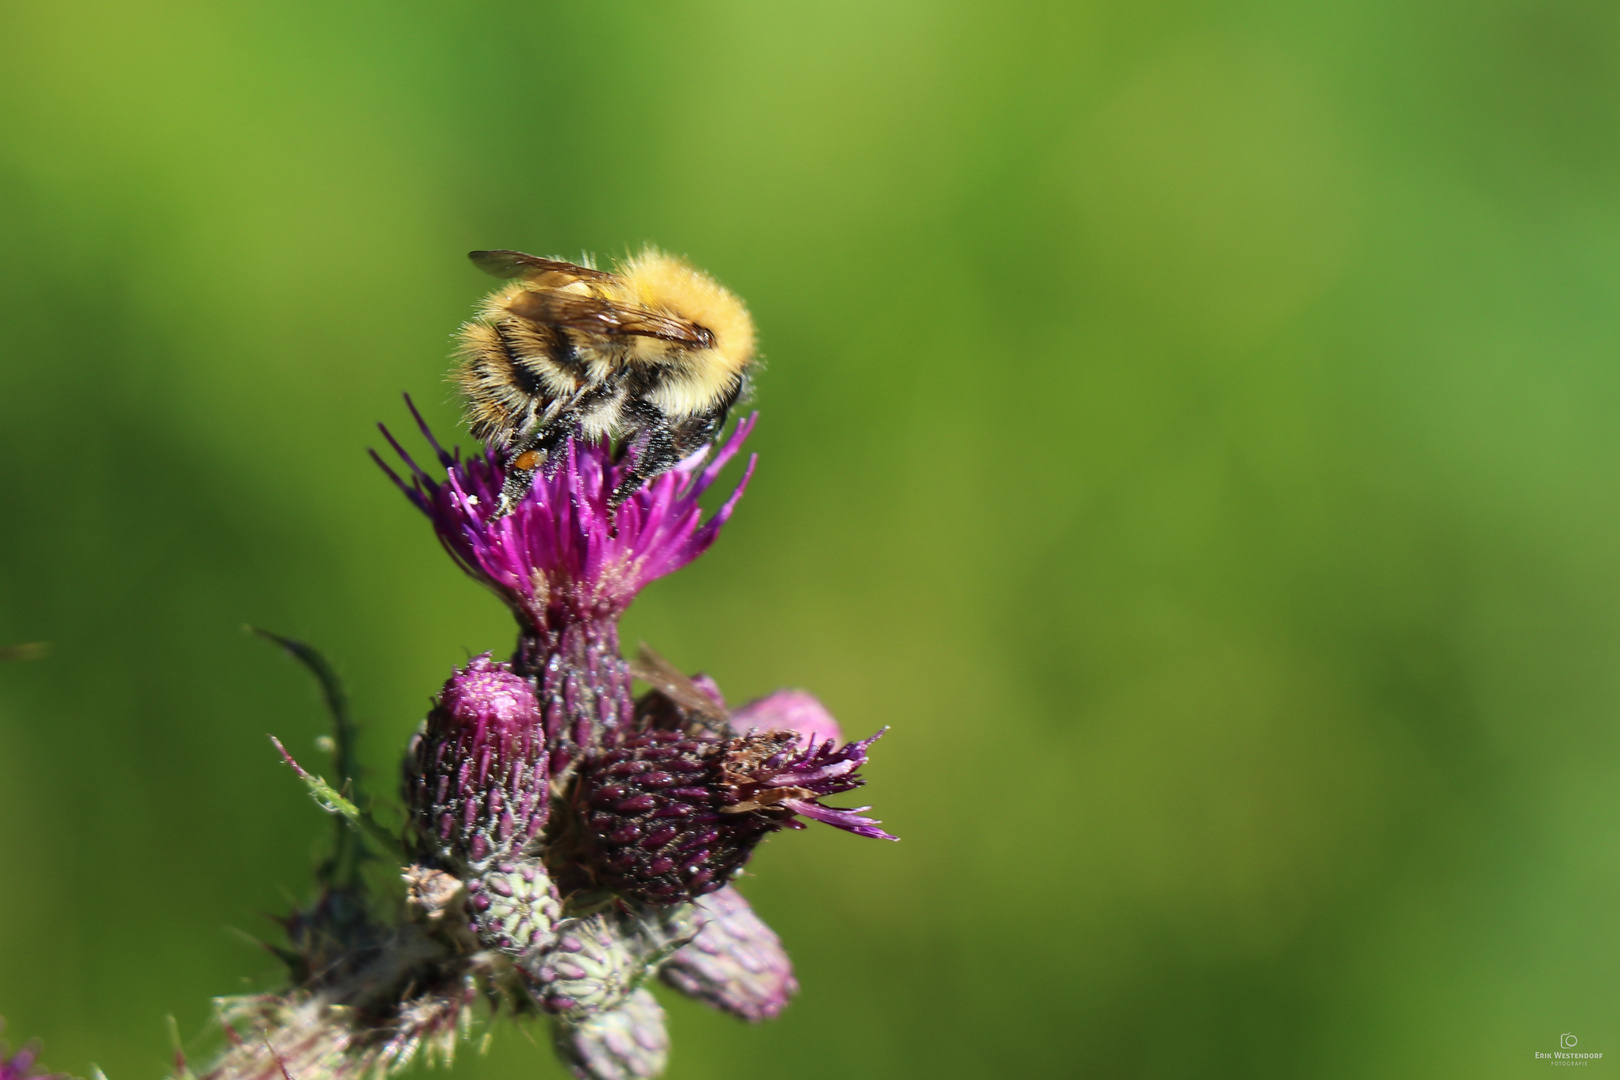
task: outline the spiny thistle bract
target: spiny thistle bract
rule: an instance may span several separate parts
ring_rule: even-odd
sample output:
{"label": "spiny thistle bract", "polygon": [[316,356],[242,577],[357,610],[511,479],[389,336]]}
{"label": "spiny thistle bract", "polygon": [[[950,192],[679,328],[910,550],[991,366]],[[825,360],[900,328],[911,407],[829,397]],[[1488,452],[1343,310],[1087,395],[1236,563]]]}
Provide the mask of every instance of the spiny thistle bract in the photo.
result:
{"label": "spiny thistle bract", "polygon": [[[220,1001],[219,1014],[229,1045],[206,1069],[178,1068],[183,1080],[366,1080],[421,1059],[448,1061],[470,1027],[478,1000],[518,1017],[547,1016],[561,1063],[580,1080],[648,1079],[662,1073],[670,1048],[662,1010],[645,985],[652,979],[746,1021],[776,1016],[798,989],[787,953],[735,887],[734,878],[762,838],[813,819],[867,837],[891,839],[864,810],[830,807],[821,800],[855,789],[875,736],[845,745],[833,717],[804,691],[782,691],[729,713],[711,679],[679,676],[633,698],[631,667],[618,648],[618,620],[643,586],[690,563],[712,545],[753,473],[752,457],[731,497],[706,518],[697,500],[739,452],[755,422],[751,416],[718,448],[708,448],[617,500],[638,448],[570,441],[509,513],[496,514],[506,477],[497,451],[463,458],[442,448],[416,415],[441,474],[427,471],[384,429],[405,467],[404,477],[377,461],[428,520],[453,560],[508,604],[518,622],[517,646],[505,662],[485,652],[451,674],[407,750],[403,766],[404,835],[378,825],[357,785],[352,725],[332,670],[307,645],[270,635],[321,678],[337,725],[336,787],[286,758],[321,806],[337,816],[336,850],[319,868],[317,897],[285,920],[290,985],[276,993]],[[397,877],[365,870],[398,865]]]}

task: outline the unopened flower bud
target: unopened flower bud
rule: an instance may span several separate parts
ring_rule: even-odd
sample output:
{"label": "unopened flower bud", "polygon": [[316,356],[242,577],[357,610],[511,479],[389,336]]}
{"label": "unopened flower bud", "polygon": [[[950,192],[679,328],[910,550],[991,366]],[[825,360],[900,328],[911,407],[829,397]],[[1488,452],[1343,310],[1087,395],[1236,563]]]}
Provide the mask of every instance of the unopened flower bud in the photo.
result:
{"label": "unopened flower bud", "polygon": [[575,1020],[618,1007],[649,972],[693,938],[699,926],[689,907],[653,909],[633,906],[624,910],[616,908],[583,917],[568,919],[558,925],[555,942],[532,963],[522,965],[534,981],[532,992],[542,1009]]}
{"label": "unopened flower bud", "polygon": [[551,881],[538,859],[523,858],[498,862],[483,874],[467,882],[467,907],[469,924],[484,945],[515,957],[536,953],[553,942],[561,907]]}
{"label": "unopened flower bud", "polygon": [[558,1054],[576,1080],[646,1080],[661,1075],[667,1063],[669,1043],[662,1007],[647,989],[636,989],[616,1008],[596,1014],[579,1022],[559,1021],[555,1026],[554,1041]]}
{"label": "unopened flower bud", "polygon": [[691,736],[679,732],[656,730],[624,735],[585,760],[575,797],[583,820],[586,855],[600,881],[625,896],[658,905],[685,902],[723,887],[767,834],[785,827],[803,827],[794,815],[810,817],[864,836],[894,840],[860,811],[823,807],[819,798],[846,791],[865,783],[855,772],[867,760],[866,749],[880,734],[834,751],[830,744],[808,747],[795,731],[756,732],[726,740]]}
{"label": "unopened flower bud", "polygon": [[485,654],[475,658],[448,681],[407,759],[406,797],[426,855],[456,870],[464,866],[478,873],[496,860],[517,857],[545,824],[549,803],[547,756],[539,706],[531,684]]}
{"label": "unopened flower bud", "polygon": [[695,909],[703,924],[696,937],[673,954],[659,972],[664,982],[687,995],[748,1022],[774,1018],[799,990],[789,959],[777,935],[757,916],[735,887],[728,886],[696,900]]}

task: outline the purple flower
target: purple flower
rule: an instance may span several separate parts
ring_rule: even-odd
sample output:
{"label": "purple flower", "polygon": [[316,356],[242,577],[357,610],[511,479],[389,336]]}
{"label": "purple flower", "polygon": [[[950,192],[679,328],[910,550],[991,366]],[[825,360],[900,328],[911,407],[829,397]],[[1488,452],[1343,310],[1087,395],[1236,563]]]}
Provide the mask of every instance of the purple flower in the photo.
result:
{"label": "purple flower", "polygon": [[[547,749],[540,707],[530,683],[483,654],[452,675],[406,757],[405,795],[416,831],[421,859],[450,870],[465,881],[468,924],[485,946],[516,956],[550,943],[560,909],[555,889],[541,861],[525,856],[525,849],[544,827],[550,805]],[[418,883],[430,880],[428,868],[414,865],[407,873]]]}
{"label": "purple flower", "polygon": [[754,1022],[776,1017],[798,990],[791,963],[777,935],[754,913],[746,899],[731,885],[698,899],[694,905],[702,926],[695,938],[672,955],[659,972],[664,982],[687,995],[744,1020]]}
{"label": "purple flower", "polygon": [[699,453],[645,484],[616,508],[611,507],[612,492],[630,470],[628,463],[615,463],[609,444],[569,441],[553,473],[537,475],[530,491],[507,516],[494,519],[505,471],[498,452],[488,451],[465,462],[441,448],[412,404],[411,410],[448,477],[441,483],[419,467],[386,429],[382,432],[411,472],[409,486],[374,453],[375,459],[431,521],[443,545],[463,569],[501,595],[537,631],[544,633],[560,620],[617,618],[645,585],[690,563],[712,544],[747,485],[756,461],[752,455],[741,481],[721,508],[705,522],[697,500],[746,441],[757,417],[749,416],[707,464]]}
{"label": "purple flower", "polygon": [[728,814],[750,809],[764,812],[775,806],[862,836],[893,841],[900,839],[881,830],[879,821],[861,816],[870,806],[848,809],[827,808],[818,801],[823,797],[852,790],[866,782],[855,772],[868,761],[867,748],[889,730],[887,726],[865,740],[846,744],[837,750],[833,741],[807,745],[802,737],[784,746],[775,742],[772,733],[744,737],[741,741],[757,746],[761,740],[774,751],[769,758],[757,762],[751,759],[729,767],[727,783],[741,801],[726,807]]}
{"label": "purple flower", "polygon": [[[8,1047],[4,1041],[0,1041],[0,1080],[70,1080],[65,1074],[47,1073],[38,1067],[36,1063],[40,1049],[40,1045],[37,1040],[25,1044],[8,1057]],[[4,1020],[0,1018],[0,1031],[4,1030]]]}
{"label": "purple flower", "polygon": [[435,481],[383,428],[383,433],[410,471],[408,485],[373,452],[374,459],[431,522],[441,542],[461,568],[500,595],[516,614],[521,631],[512,669],[538,683],[554,775],[561,774],[580,753],[630,721],[633,707],[629,667],[619,653],[617,620],[643,586],[686,565],[709,548],[747,486],[756,461],[752,455],[740,482],[722,506],[705,521],[698,500],[742,446],[756,419],[749,416],[706,464],[699,453],[645,484],[615,508],[611,496],[630,468],[614,461],[610,444],[569,442],[552,474],[536,476],[531,489],[507,516],[494,517],[505,476],[499,453],[489,451],[465,461],[441,448],[412,405],[411,411],[447,476]]}
{"label": "purple flower", "polygon": [[722,739],[676,731],[654,730],[627,734],[587,757],[581,766],[573,810],[582,821],[582,853],[596,878],[620,894],[654,904],[670,904],[692,899],[723,887],[767,834],[785,827],[802,828],[798,814],[868,837],[894,840],[874,820],[861,816],[868,806],[850,810],[824,806],[819,799],[854,789],[865,783],[856,771],[867,762],[867,747],[884,733],[836,749],[833,742],[807,746],[797,731],[778,730]]}
{"label": "purple flower", "polygon": [[427,854],[439,860],[481,868],[494,858],[517,855],[544,825],[549,808],[548,765],[541,711],[532,685],[485,653],[451,676],[407,756],[405,795]]}

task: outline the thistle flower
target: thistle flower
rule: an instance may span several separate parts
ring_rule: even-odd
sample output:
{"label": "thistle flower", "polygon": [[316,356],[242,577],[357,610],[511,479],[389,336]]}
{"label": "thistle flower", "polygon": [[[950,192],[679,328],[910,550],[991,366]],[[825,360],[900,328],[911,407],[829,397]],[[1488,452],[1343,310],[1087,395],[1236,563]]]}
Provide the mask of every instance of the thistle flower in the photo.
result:
{"label": "thistle flower", "polygon": [[694,937],[700,926],[691,909],[683,906],[652,908],[626,904],[587,916],[565,920],[559,927],[554,944],[522,967],[533,980],[533,996],[544,1010],[575,1022],[619,1006],[644,977]]}
{"label": "thistle flower", "polygon": [[549,808],[548,767],[541,713],[532,685],[484,653],[450,677],[408,755],[404,791],[426,855],[451,865],[482,869],[496,859],[517,856],[544,825]]}
{"label": "thistle flower", "polygon": [[[36,1065],[41,1046],[37,1040],[25,1044],[13,1054],[8,1055],[8,1047],[4,1040],[0,1040],[0,1080],[71,1080],[65,1074],[47,1073]],[[4,1019],[0,1017],[0,1032],[4,1032],[5,1024]]]}
{"label": "thistle flower", "polygon": [[883,732],[835,750],[832,742],[806,747],[797,731],[754,732],[725,740],[658,730],[625,734],[583,761],[576,790],[575,811],[585,826],[581,843],[597,878],[623,895],[657,905],[686,901],[721,888],[748,859],[759,840],[783,827],[802,828],[796,813],[863,836],[893,840],[874,820],[860,815],[869,807],[847,810],[823,806],[820,798],[851,790],[865,783],[856,770],[867,762],[867,749]]}
{"label": "thistle flower", "polygon": [[501,596],[518,618],[521,639],[513,661],[516,673],[538,679],[555,774],[604,734],[629,723],[632,705],[629,670],[618,649],[617,620],[643,586],[690,563],[711,546],[750,480],[756,460],[751,456],[740,482],[723,505],[705,521],[698,500],[744,443],[756,420],[749,416],[706,464],[700,453],[650,481],[614,508],[611,497],[631,467],[615,460],[610,444],[570,441],[550,475],[541,474],[509,515],[495,518],[505,474],[500,454],[491,450],[465,461],[441,448],[412,404],[412,414],[447,474],[442,482],[425,473],[384,427],[383,434],[409,470],[408,484],[373,453],[373,457],[432,524],[442,544],[461,568]]}
{"label": "thistle flower", "polygon": [[555,472],[537,477],[529,494],[505,517],[493,519],[505,471],[498,452],[487,452],[464,463],[441,448],[412,406],[412,412],[448,476],[440,483],[421,470],[384,428],[385,436],[413,474],[409,487],[395,475],[395,482],[430,520],[449,553],[464,570],[496,591],[538,630],[571,618],[617,617],[645,585],[686,565],[707,550],[730,515],[753,470],[752,458],[741,482],[721,509],[706,522],[696,501],[740,449],[756,419],[747,418],[706,466],[700,453],[650,481],[614,509],[609,505],[616,484],[631,471],[627,464],[615,463],[609,444],[570,441]]}
{"label": "thistle flower", "polygon": [[558,1021],[554,1029],[554,1044],[560,1057],[577,1080],[646,1080],[661,1074],[667,1062],[669,1045],[663,1010],[651,993],[644,989],[636,989],[618,1008],[596,1014],[580,1022]]}
{"label": "thistle flower", "polygon": [[[727,714],[720,688],[706,677],[656,670],[640,706],[631,696],[631,669],[619,651],[617,620],[644,585],[689,563],[711,545],[752,475],[753,458],[731,496],[706,520],[697,502],[749,436],[751,417],[711,456],[695,455],[614,503],[634,467],[635,444],[616,455],[609,443],[568,442],[510,511],[496,517],[505,478],[498,452],[462,458],[443,449],[411,408],[445,475],[431,477],[384,431],[406,467],[406,479],[383,467],[430,523],[454,561],[508,603],[518,623],[518,645],[507,663],[485,653],[451,674],[405,756],[404,789],[409,824],[403,844],[372,817],[354,779],[353,731],[335,675],[311,648],[273,635],[321,679],[337,728],[338,787],[293,764],[317,802],[344,822],[335,855],[319,869],[320,896],[287,921],[292,986],[277,994],[223,1001],[219,1013],[230,1045],[199,1080],[379,1080],[419,1055],[448,1057],[480,996],[496,1009],[550,1014],[558,1055],[579,1080],[647,1080],[662,1071],[669,1051],[661,1008],[643,985],[651,976],[746,1021],[774,1017],[798,989],[781,942],[728,883],[766,834],[813,819],[868,837],[893,839],[860,809],[828,807],[822,800],[859,787],[872,738],[842,745],[838,724],[811,694],[783,690]],[[362,864],[380,855],[398,855],[407,896],[372,895]],[[2,1080],[29,1080],[30,1057]]]}
{"label": "thistle flower", "polygon": [[555,889],[543,863],[539,859],[526,858],[500,862],[480,876],[467,882],[467,908],[470,927],[485,945],[515,957],[528,955],[553,941],[561,909]]}
{"label": "thistle flower", "polygon": [[[540,710],[531,684],[483,654],[452,675],[406,757],[405,793],[425,860],[438,863],[465,882],[468,923],[485,946],[516,956],[548,944],[560,912],[557,896],[542,862],[523,853],[544,825],[549,808],[548,762]],[[424,868],[416,865],[410,872],[421,879]]]}
{"label": "thistle flower", "polygon": [[746,1021],[755,1022],[775,1017],[798,991],[791,963],[777,935],[756,915],[744,897],[730,885],[698,899],[693,906],[702,926],[693,940],[675,952],[659,971],[663,981],[681,992]]}

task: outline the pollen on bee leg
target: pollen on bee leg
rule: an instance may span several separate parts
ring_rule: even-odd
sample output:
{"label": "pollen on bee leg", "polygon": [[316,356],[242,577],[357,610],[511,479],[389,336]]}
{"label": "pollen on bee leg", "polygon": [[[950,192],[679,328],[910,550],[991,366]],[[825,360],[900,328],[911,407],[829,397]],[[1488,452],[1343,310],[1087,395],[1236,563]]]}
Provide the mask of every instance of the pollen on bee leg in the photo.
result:
{"label": "pollen on bee leg", "polygon": [[545,451],[531,450],[518,455],[507,465],[496,509],[490,520],[497,520],[506,516],[531,492],[536,463],[545,458]]}

